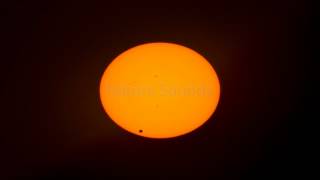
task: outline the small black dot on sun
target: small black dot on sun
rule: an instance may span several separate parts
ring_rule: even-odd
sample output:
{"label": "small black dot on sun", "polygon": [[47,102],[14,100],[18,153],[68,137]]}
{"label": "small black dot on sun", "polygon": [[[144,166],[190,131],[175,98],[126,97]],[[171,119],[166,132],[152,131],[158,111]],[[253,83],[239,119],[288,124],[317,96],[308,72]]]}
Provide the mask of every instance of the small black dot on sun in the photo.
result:
{"label": "small black dot on sun", "polygon": [[139,133],[142,133],[143,131],[144,130],[139,130]]}

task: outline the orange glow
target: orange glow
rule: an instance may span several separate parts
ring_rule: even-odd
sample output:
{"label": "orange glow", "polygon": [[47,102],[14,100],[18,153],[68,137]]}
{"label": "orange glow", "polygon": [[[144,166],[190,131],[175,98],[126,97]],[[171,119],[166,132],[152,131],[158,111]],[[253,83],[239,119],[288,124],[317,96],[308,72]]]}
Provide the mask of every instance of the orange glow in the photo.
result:
{"label": "orange glow", "polygon": [[105,71],[102,77],[100,87],[100,95],[102,104],[105,110],[112,120],[121,127],[134,134],[151,138],[169,138],[179,136],[190,132],[196,129],[202,125],[208,120],[215,110],[219,100],[220,92],[220,84],[216,73],[212,67],[206,59],[196,52],[186,47],[171,43],[147,43],[132,48],[124,52],[114,59]]}

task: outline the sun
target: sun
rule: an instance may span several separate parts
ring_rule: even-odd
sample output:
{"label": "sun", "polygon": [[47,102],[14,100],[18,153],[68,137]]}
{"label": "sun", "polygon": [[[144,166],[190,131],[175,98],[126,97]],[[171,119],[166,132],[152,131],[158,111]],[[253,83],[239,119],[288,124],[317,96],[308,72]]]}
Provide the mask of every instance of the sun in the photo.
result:
{"label": "sun", "polygon": [[217,74],[212,66],[205,58],[195,51],[184,46],[172,43],[156,42],[154,43],[148,43],[136,46],[125,51],[115,58],[107,67],[102,76],[100,86],[100,96],[103,108],[111,119],[118,125],[129,132],[141,136],[151,138],[171,138],[186,134],[198,128],[206,122],[214,112],[217,106],[220,95],[220,84]]}

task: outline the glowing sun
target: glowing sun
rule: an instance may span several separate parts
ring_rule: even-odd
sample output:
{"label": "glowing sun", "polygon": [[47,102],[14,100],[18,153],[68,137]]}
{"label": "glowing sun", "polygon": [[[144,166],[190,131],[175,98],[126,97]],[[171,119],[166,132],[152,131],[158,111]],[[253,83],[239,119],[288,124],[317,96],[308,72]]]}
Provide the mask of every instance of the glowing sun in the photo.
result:
{"label": "glowing sun", "polygon": [[103,74],[100,85],[100,97],[104,109],[109,116],[117,125],[130,132],[137,135],[152,138],[169,138],[179,136],[190,132],[196,129],[205,123],[215,111],[219,100],[220,92],[220,84],[216,72],[207,60],[202,56],[193,50],[177,44],[160,42],[143,44],[132,48],[124,52],[115,58],[108,66]]}

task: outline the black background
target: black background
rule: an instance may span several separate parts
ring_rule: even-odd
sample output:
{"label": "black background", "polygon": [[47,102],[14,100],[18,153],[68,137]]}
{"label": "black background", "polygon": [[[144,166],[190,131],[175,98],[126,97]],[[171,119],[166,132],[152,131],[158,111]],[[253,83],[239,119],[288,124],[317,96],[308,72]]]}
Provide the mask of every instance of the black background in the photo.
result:
{"label": "black background", "polygon": [[[4,4],[1,11],[3,18],[2,25],[4,49],[1,68],[4,73],[2,98],[5,106],[1,121],[2,145],[1,176],[8,178],[59,179],[69,177],[89,179],[100,177],[125,176],[150,176],[163,178],[174,176],[215,177],[219,179],[238,179],[295,176],[297,156],[294,150],[298,139],[293,140],[297,131],[296,122],[308,119],[305,115],[308,93],[311,89],[307,75],[310,61],[310,40],[311,4],[307,1],[287,0],[251,1],[239,1],[183,2],[169,3],[153,1],[143,3],[133,2],[112,3],[107,1],[85,3],[80,1],[58,3],[21,1]],[[143,138],[130,134],[116,126],[105,113],[100,104],[98,91],[100,78],[107,65],[119,54],[129,48],[139,44],[158,41],[173,42],[192,48],[206,57],[214,67],[221,81],[221,98],[217,110],[207,123],[192,133],[173,139],[156,140]]]}

